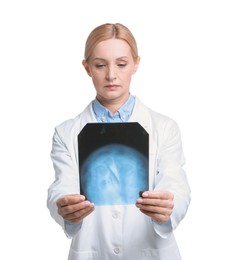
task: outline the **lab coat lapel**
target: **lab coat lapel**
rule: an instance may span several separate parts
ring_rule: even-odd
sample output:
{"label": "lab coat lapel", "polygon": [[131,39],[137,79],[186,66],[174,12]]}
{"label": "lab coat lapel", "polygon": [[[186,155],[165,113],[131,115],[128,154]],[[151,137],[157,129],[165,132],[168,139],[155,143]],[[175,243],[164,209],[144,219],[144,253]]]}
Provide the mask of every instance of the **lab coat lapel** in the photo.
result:
{"label": "lab coat lapel", "polygon": [[156,168],[157,170],[156,164],[157,166],[157,134],[155,130],[154,121],[153,123],[151,116],[150,111],[137,97],[133,113],[129,121],[132,122],[138,122],[149,134],[149,189],[151,190],[154,188],[155,184]]}

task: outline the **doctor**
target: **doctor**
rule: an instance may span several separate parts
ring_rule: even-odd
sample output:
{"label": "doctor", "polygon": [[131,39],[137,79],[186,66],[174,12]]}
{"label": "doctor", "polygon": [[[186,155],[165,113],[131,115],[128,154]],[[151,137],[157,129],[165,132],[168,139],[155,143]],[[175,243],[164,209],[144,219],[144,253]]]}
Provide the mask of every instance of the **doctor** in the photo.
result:
{"label": "doctor", "polygon": [[[67,237],[72,239],[68,260],[84,260],[88,259],[111,260],[121,259],[126,260],[142,260],[146,259],[165,260],[180,260],[181,258],[173,232],[177,227],[186,214],[190,201],[190,189],[186,175],[183,169],[184,159],[179,128],[175,121],[146,107],[138,98],[130,93],[130,87],[132,76],[137,71],[140,59],[138,55],[136,40],[128,28],[121,24],[104,24],[97,27],[91,32],[86,42],[83,65],[87,73],[91,78],[96,91],[96,98],[76,118],[68,120],[55,128],[51,155],[55,172],[55,179],[48,189],[48,197],[47,202],[51,215],[57,223],[61,225]],[[136,203],[127,205],[110,205],[98,206],[80,194],[78,164],[78,152],[77,135],[88,122],[138,122],[149,134],[149,189],[137,195]]]}

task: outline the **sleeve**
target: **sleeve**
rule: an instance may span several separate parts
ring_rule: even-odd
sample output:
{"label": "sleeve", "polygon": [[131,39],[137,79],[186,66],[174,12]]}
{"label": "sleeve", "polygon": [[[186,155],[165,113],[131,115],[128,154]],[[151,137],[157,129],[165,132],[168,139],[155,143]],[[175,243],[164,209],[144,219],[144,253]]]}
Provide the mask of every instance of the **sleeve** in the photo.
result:
{"label": "sleeve", "polygon": [[50,213],[53,218],[63,229],[66,234],[69,238],[73,237],[79,229],[81,225],[67,224],[62,217],[58,214],[57,210],[56,201],[61,197],[68,194],[79,194],[79,179],[78,170],[76,165],[73,161],[73,159],[70,154],[67,147],[60,137],[57,130],[56,130],[53,137],[53,143],[52,147],[51,156],[52,161],[55,172],[55,179],[48,189],[47,207],[50,211]]}
{"label": "sleeve", "polygon": [[168,120],[163,129],[162,130],[162,136],[159,145],[159,150],[157,160],[157,172],[155,190],[159,190],[172,192],[174,195],[174,209],[169,221],[164,223],[159,223],[153,220],[153,224],[154,228],[159,235],[163,237],[167,237],[179,224],[183,218],[184,218],[191,200],[191,192],[185,172],[182,166],[185,164],[185,160],[183,152],[180,131],[178,125],[172,120]]}

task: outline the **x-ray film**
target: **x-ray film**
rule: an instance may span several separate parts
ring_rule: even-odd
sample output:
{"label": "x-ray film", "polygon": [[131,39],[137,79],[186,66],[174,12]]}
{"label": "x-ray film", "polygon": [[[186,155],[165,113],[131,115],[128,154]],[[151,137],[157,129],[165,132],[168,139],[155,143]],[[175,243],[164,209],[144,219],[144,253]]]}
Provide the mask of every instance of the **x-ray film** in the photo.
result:
{"label": "x-ray film", "polygon": [[88,200],[92,202],[96,205],[121,205],[134,204],[139,196],[140,191],[148,190],[149,184],[149,175],[148,171],[149,165],[149,136],[145,129],[138,123],[88,123],[81,131],[78,136],[79,162],[80,186],[80,193],[86,196]]}

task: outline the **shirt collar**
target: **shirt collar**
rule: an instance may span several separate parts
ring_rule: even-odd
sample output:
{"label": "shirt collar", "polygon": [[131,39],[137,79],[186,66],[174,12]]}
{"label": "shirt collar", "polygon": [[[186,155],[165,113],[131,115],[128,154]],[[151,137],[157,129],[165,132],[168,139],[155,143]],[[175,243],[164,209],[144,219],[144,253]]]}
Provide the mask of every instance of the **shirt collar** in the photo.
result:
{"label": "shirt collar", "polygon": [[132,113],[133,108],[135,103],[135,98],[133,95],[129,95],[129,97],[125,104],[114,114],[114,116],[111,115],[109,110],[100,103],[97,99],[93,100],[92,107],[93,105],[93,110],[96,116],[98,122],[112,122],[118,119],[119,116],[119,121],[123,122],[127,122],[130,117]]}

